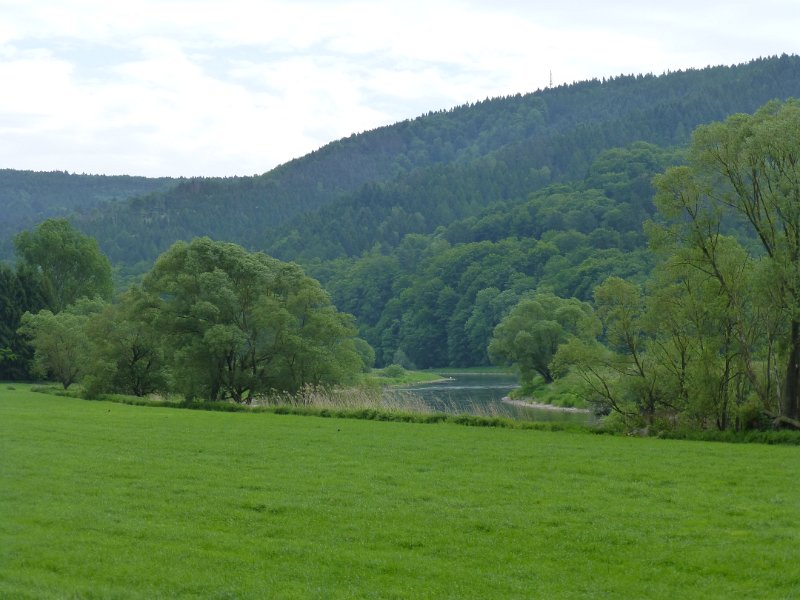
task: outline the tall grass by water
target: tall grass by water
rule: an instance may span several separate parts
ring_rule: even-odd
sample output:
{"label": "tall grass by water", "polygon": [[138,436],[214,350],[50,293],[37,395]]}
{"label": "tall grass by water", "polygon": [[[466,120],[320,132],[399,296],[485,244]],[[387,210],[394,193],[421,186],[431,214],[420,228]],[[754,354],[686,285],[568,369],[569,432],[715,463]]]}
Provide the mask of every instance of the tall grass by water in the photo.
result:
{"label": "tall grass by water", "polygon": [[[324,388],[307,386],[295,394],[276,392],[254,397],[248,404],[238,404],[231,401],[206,401],[200,400],[186,401],[180,396],[172,395],[152,394],[142,397],[117,394],[106,394],[94,399],[143,406],[199,409],[223,412],[275,412],[285,414],[296,414],[420,422],[456,421],[461,423],[487,426],[526,427],[544,425],[530,422],[536,419],[526,417],[524,411],[511,418],[508,411],[499,409],[497,405],[487,404],[462,398],[458,399],[443,397],[437,398],[435,402],[415,392],[391,387],[371,386]],[[46,385],[37,385],[29,388],[37,392],[76,398],[84,398],[84,392],[78,385],[66,391],[58,386]],[[564,428],[570,424],[553,423],[546,427]]]}
{"label": "tall grass by water", "polygon": [[0,598],[787,598],[800,596],[798,460],[798,448],[645,439],[510,429],[314,418],[268,413],[226,413],[141,407],[52,396],[17,387],[0,389]]}
{"label": "tall grass by water", "polygon": [[419,415],[432,415],[436,413],[470,415],[478,417],[495,418],[508,416],[494,406],[483,404],[466,399],[439,398],[436,402],[412,391],[393,388],[372,388],[366,387],[325,389],[321,388],[307,387],[298,394],[275,394],[256,399],[253,405],[260,406],[305,406],[319,409],[342,410],[372,409],[385,412],[408,413]]}

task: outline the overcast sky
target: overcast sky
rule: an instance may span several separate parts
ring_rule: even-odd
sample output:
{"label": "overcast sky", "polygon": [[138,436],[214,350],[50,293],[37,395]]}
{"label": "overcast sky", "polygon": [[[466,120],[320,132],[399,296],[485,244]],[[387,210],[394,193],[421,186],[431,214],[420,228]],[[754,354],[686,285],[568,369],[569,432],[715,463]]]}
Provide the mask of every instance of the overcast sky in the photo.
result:
{"label": "overcast sky", "polygon": [[548,86],[551,70],[554,85],[594,78],[741,63],[757,57],[800,53],[800,0],[721,1],[573,0],[505,0],[269,1],[231,0],[0,0],[0,168],[159,176],[221,176],[258,174],[338,138],[425,113],[495,96],[529,92]]}

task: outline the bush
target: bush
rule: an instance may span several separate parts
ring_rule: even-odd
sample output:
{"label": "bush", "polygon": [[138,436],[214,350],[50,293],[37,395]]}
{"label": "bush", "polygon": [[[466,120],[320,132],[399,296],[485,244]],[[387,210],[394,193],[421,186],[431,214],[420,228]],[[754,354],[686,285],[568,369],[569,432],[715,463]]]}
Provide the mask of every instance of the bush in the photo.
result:
{"label": "bush", "polygon": [[612,412],[603,418],[600,428],[605,432],[615,434],[621,434],[627,432],[630,428],[630,424],[626,422],[624,416],[617,412]]}
{"label": "bush", "polygon": [[736,412],[737,421],[741,429],[748,430],[766,430],[771,428],[771,419],[764,412],[761,403],[756,396],[752,396],[739,406]]}
{"label": "bush", "polygon": [[397,364],[391,364],[383,369],[383,376],[390,378],[400,378],[404,376],[406,371],[401,365]]}

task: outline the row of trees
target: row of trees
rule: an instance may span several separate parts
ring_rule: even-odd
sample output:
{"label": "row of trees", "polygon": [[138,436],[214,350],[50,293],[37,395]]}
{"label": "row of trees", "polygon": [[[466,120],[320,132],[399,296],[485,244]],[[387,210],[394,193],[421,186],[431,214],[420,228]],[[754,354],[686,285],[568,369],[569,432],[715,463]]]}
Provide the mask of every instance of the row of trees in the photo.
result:
{"label": "row of trees", "polygon": [[740,115],[695,130],[687,165],[669,169],[655,180],[660,218],[648,225],[651,243],[661,260],[644,285],[612,276],[593,291],[594,306],[540,295],[517,305],[495,330],[491,348],[496,359],[518,363],[524,378],[575,375],[582,381],[585,398],[632,421],[650,423],[662,419],[721,429],[750,427],[766,415],[799,427],[800,367],[800,101],[771,102],[753,115]]}
{"label": "row of trees", "polygon": [[[306,385],[320,386],[346,382],[373,360],[369,345],[357,339],[352,317],[337,312],[318,282],[306,276],[299,266],[247,251],[237,245],[198,238],[189,243],[178,242],[158,260],[141,285],[133,286],[111,303],[111,268],[93,241],[72,229],[65,221],[49,221],[16,239],[23,265],[38,276],[46,308],[22,315],[19,332],[28,337],[35,352],[35,365],[39,372],[57,379],[66,388],[80,380],[90,393],[119,392],[140,395],[158,391],[175,391],[192,398],[249,402],[254,396],[276,390],[294,393]],[[83,266],[77,269],[76,257],[83,259]]]}

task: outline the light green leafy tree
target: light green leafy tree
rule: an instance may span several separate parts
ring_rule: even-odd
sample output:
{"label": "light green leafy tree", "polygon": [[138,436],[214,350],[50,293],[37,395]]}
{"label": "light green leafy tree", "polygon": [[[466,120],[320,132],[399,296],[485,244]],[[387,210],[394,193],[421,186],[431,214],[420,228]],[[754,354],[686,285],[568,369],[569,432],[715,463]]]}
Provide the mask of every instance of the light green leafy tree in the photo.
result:
{"label": "light green leafy tree", "polygon": [[[596,313],[603,325],[602,341],[573,339],[560,347],[552,366],[558,374],[571,370],[584,382],[586,398],[604,409],[617,412],[632,424],[651,424],[657,419],[704,428],[714,426],[722,430],[745,426],[743,414],[752,407],[752,398],[771,386],[776,343],[785,327],[764,296],[762,262],[753,260],[733,238],[716,236],[707,254],[694,247],[675,248],[655,270],[644,291],[641,287],[619,278],[610,278],[595,290]],[[730,294],[734,294],[737,306],[732,306]],[[728,293],[723,292],[721,280],[728,288]]]}
{"label": "light green leafy tree", "polygon": [[25,313],[22,318],[20,332],[29,337],[35,352],[34,359],[35,368],[38,374],[52,378],[61,383],[65,390],[81,379],[89,366],[92,348],[87,333],[87,326],[91,319],[103,309],[104,303],[99,300],[81,299],[61,312],[56,314],[46,309],[35,314]]}
{"label": "light green leafy tree", "polygon": [[[768,286],[760,292],[772,299],[788,325],[781,344],[784,364],[781,385],[761,391],[763,404],[768,405],[772,402],[762,394],[772,393],[781,399],[782,414],[797,420],[800,409],[800,101],[770,102],[753,115],[737,114],[723,122],[700,127],[694,132],[687,166],[672,168],[655,180],[659,211],[670,220],[672,233],[678,242],[707,254],[722,226],[741,223],[744,236],[754,240],[764,256],[765,268],[771,275]],[[708,261],[732,312],[743,316],[746,312],[737,293],[728,286],[724,275],[713,271],[713,257],[708,255]],[[754,372],[747,373],[755,390],[763,386]],[[746,324],[741,318],[736,335],[741,338]]]}
{"label": "light green leafy tree", "polygon": [[496,363],[516,365],[519,370],[522,383],[527,385],[539,374],[547,384],[553,381],[551,363],[560,345],[571,338],[581,336],[591,338],[597,335],[597,323],[590,305],[573,298],[569,299],[560,298],[548,292],[540,292],[532,297],[521,300],[495,328],[488,350],[491,360]]}
{"label": "light green leafy tree", "polygon": [[139,396],[166,389],[166,366],[161,334],[153,325],[157,302],[153,297],[143,292],[139,286],[132,286],[113,304],[109,304],[88,323],[86,332],[92,347],[91,365],[84,379],[84,385],[88,394],[93,396],[103,392],[117,392]]}
{"label": "light green leafy tree", "polygon": [[[620,414],[631,424],[651,424],[659,411],[680,412],[685,398],[686,374],[689,348],[683,319],[675,315],[672,292],[662,294],[649,310],[649,299],[640,286],[617,277],[610,277],[594,290],[596,314],[602,325],[602,343],[596,339],[574,338],[560,347],[553,363],[553,370],[560,375],[570,371],[576,374],[585,386],[583,395],[603,412],[612,411]],[[662,329],[664,334],[659,337],[653,331]]]}
{"label": "light green leafy tree", "polygon": [[762,412],[777,414],[779,409],[776,391],[779,377],[778,348],[787,331],[786,324],[770,297],[768,261],[752,258],[734,238],[716,234],[692,246],[677,247],[656,269],[650,283],[649,328],[654,337],[649,349],[658,355],[659,363],[669,370],[676,385],[668,389],[673,397],[679,396],[687,418],[704,427],[713,423],[720,429],[742,426],[738,421],[743,407],[755,401]]}
{"label": "light green leafy tree", "polygon": [[602,324],[602,331],[605,345],[592,338],[572,339],[560,348],[553,362],[554,371],[563,375],[569,368],[578,374],[587,388],[586,396],[588,400],[608,410],[613,410],[628,419],[642,419],[651,422],[662,392],[659,383],[659,366],[655,356],[646,352],[648,336],[645,320],[645,301],[640,287],[617,277],[611,277],[595,289],[594,297],[597,316]]}

